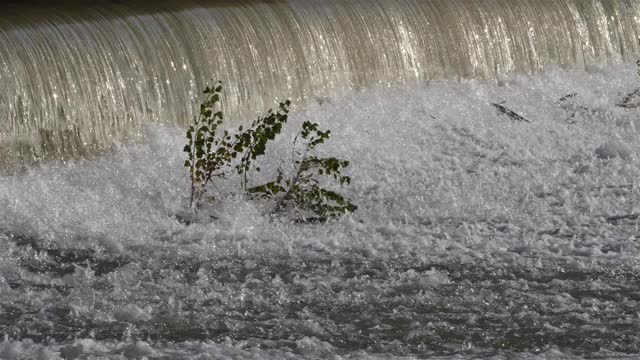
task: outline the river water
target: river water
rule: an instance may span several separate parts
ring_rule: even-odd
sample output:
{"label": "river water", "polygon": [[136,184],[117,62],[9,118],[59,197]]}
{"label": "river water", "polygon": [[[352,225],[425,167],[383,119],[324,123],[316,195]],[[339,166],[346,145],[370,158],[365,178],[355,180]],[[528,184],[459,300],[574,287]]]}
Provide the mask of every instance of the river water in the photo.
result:
{"label": "river water", "polygon": [[637,60],[640,31],[640,5],[635,0],[605,0],[587,1],[565,0],[345,0],[233,1],[217,0],[101,1],[7,2],[0,13],[0,113],[4,114],[0,129],[0,169],[53,158],[71,158],[141,134],[143,125],[149,122],[183,126],[191,120],[193,105],[205,85],[220,79],[226,85],[225,109],[230,118],[241,123],[274,105],[274,99],[291,98],[297,104],[305,104],[327,96],[338,96],[375,85],[398,85],[434,79],[495,79],[514,74],[538,72],[550,64],[572,69]]}
{"label": "river water", "polygon": [[[340,189],[360,207],[354,214],[328,223],[298,223],[270,215],[267,205],[223,195],[237,184],[233,177],[215,184],[218,201],[210,211],[217,219],[187,226],[176,219],[188,196],[188,176],[183,164],[184,129],[151,124],[144,127],[141,140],[116,143],[97,157],[49,161],[0,178],[0,299],[0,357],[11,359],[135,359],[304,358],[363,359],[420,358],[491,359],[630,358],[640,357],[640,275],[638,126],[640,118],[633,95],[625,108],[617,105],[640,84],[632,63],[568,71],[552,67],[537,75],[519,75],[497,81],[432,81],[393,87],[381,86],[312,102],[292,113],[287,129],[262,165],[266,177],[289,153],[290,140],[303,120],[313,120],[334,131],[320,153],[349,159],[352,185]],[[501,104],[530,122],[514,120],[491,103]]]}

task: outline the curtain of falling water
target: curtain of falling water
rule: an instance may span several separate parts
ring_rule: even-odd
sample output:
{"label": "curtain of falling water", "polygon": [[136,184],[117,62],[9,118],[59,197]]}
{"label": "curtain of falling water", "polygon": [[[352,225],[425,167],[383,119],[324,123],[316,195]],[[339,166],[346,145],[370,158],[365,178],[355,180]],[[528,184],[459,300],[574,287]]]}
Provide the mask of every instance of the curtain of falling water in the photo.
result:
{"label": "curtain of falling water", "polygon": [[183,126],[190,120],[201,89],[212,80],[221,79],[225,85],[225,110],[228,118],[244,122],[273,105],[274,100],[290,98],[300,104],[310,98],[336,94],[378,83],[398,83],[429,78],[490,78],[514,72],[534,72],[551,63],[570,68],[635,59],[640,31],[640,0],[375,0],[205,1],[160,0],[151,3],[117,2],[62,4],[1,5],[0,20],[0,164],[51,154],[58,157],[73,156],[88,147],[109,145],[112,141],[136,134],[142,124],[151,121]]}

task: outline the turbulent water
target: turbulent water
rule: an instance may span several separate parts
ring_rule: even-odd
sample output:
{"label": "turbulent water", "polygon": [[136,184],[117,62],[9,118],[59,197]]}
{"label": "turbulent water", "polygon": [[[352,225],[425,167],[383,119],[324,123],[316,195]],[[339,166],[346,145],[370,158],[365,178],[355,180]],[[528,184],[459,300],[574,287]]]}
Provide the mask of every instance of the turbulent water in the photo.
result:
{"label": "turbulent water", "polygon": [[[300,224],[267,215],[264,204],[219,197],[212,222],[186,226],[175,218],[188,195],[188,179],[182,164],[183,129],[148,126],[142,141],[115,147],[98,159],[49,162],[20,174],[0,176],[0,335],[0,356],[8,359],[135,358],[166,359],[403,358],[490,358],[494,359],[633,358],[640,356],[640,332],[639,137],[640,115],[636,95],[616,106],[640,84],[632,64],[567,72],[556,68],[535,76],[518,76],[501,81],[442,81],[399,87],[379,87],[340,97],[331,97],[292,114],[288,131],[272,150],[276,158],[289,154],[288,139],[303,120],[314,120],[335,131],[322,152],[351,159],[352,185],[341,190],[360,206],[356,214],[324,224]],[[220,193],[235,186],[236,178],[216,185]],[[508,116],[491,103],[500,104],[526,120]],[[273,169],[277,162],[263,164],[263,169]]]}
{"label": "turbulent water", "polygon": [[227,86],[226,112],[239,122],[271,105],[275,99],[293,98],[298,105],[318,97],[331,96],[375,84],[400,83],[433,78],[496,78],[505,74],[537,72],[550,63],[570,68],[632,60],[638,52],[640,5],[636,0],[374,0],[202,1],[161,0],[157,1],[40,2],[3,4],[0,19],[0,125],[0,167],[9,162],[28,163],[43,157],[72,157],[139,133],[142,124],[152,122],[184,125],[190,118],[194,100],[206,83],[220,78]]}
{"label": "turbulent water", "polygon": [[[0,15],[0,248],[0,359],[246,359],[533,358],[638,358],[640,354],[640,142],[640,82],[633,62],[639,53],[640,3],[634,0],[377,0],[199,1],[159,1],[39,2],[3,4]],[[261,177],[267,177],[291,155],[290,139],[303,121],[312,120],[334,131],[320,153],[349,159],[352,184],[339,189],[360,207],[354,214],[326,223],[303,223],[270,213],[271,204],[225,195],[239,182],[233,176],[210,189],[218,200],[205,214],[211,217],[189,225],[180,220],[190,189],[182,152],[185,126],[203,87],[212,78],[225,83],[224,111],[235,122],[247,121],[278,99],[291,98],[297,104],[284,135],[270,148]]]}

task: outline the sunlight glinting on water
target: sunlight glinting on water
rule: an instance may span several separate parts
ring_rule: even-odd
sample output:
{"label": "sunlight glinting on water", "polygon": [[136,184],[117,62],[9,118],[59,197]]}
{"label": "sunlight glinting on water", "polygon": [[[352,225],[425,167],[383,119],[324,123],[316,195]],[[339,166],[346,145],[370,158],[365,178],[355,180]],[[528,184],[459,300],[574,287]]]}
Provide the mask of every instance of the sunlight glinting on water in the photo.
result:
{"label": "sunlight glinting on water", "polygon": [[632,59],[637,53],[640,7],[636,1],[613,0],[582,1],[570,0],[521,1],[501,0],[386,0],[240,1],[232,2],[163,0],[152,5],[113,3],[71,5],[7,6],[0,19],[0,113],[7,114],[0,128],[0,146],[5,154],[0,161],[24,161],[25,151],[36,156],[66,157],[82,151],[83,147],[102,146],[138,133],[141,123],[154,122],[182,125],[189,121],[200,90],[212,79],[221,79],[226,87],[225,109],[233,121],[241,122],[272,105],[275,99],[291,98],[299,105],[313,98],[339,94],[378,83],[387,84],[435,78],[494,78],[517,72],[535,72],[552,63],[571,68]]}

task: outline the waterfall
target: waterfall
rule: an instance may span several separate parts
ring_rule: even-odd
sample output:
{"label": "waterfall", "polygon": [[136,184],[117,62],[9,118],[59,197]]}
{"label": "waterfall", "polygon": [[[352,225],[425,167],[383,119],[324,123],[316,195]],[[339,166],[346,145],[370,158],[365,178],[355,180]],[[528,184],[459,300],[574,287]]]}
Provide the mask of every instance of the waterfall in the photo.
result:
{"label": "waterfall", "polygon": [[508,74],[537,72],[549,64],[572,68],[636,59],[640,32],[640,1],[634,0],[268,0],[261,1],[161,0],[152,2],[120,1],[57,3],[4,4],[0,20],[0,163],[22,162],[52,154],[56,157],[72,156],[94,147],[102,147],[137,133],[143,123],[152,122],[183,126],[190,120],[202,88],[218,78],[225,84],[224,112],[231,121],[244,122],[273,105],[275,100],[292,99],[295,104],[376,84],[393,84],[437,78],[494,78]]}

